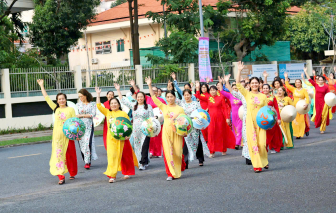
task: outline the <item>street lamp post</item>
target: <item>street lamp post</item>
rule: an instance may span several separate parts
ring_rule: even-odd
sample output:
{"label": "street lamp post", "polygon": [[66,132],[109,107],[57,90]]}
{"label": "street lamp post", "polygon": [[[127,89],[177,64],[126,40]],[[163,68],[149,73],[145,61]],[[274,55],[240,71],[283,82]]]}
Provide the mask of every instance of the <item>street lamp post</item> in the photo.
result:
{"label": "street lamp post", "polygon": [[202,4],[202,0],[199,0],[199,11],[200,19],[200,23],[201,37],[204,37],[204,32],[203,23],[203,19]]}

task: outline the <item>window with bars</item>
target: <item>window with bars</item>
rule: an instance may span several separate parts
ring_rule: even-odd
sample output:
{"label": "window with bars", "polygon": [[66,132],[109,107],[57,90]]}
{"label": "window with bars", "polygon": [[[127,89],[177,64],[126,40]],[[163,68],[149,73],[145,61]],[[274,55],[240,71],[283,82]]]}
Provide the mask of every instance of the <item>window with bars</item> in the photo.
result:
{"label": "window with bars", "polygon": [[95,42],[95,48],[96,54],[108,54],[112,53],[111,42],[112,41],[106,41],[102,42]]}
{"label": "window with bars", "polygon": [[117,41],[117,52],[124,52],[124,46],[125,42],[124,39],[121,39]]}

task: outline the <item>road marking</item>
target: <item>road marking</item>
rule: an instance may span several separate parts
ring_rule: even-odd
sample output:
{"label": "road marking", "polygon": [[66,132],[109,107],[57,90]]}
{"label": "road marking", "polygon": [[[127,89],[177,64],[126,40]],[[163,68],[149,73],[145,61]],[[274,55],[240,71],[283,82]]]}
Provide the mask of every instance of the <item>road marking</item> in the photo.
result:
{"label": "road marking", "polygon": [[39,153],[35,154],[27,155],[12,157],[7,157],[10,159],[18,158],[25,157],[34,156],[42,154],[43,153]]}

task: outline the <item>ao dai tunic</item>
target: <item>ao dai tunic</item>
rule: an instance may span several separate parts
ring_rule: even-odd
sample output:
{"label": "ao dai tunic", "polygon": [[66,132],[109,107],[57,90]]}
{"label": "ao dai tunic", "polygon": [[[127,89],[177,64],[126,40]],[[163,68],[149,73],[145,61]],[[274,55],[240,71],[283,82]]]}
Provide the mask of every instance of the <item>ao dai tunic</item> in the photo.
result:
{"label": "ao dai tunic", "polygon": [[239,99],[242,102],[244,111],[242,125],[243,126],[242,131],[243,144],[242,155],[245,158],[251,160],[249,153],[247,140],[246,131],[246,126],[247,108],[247,104],[244,97],[240,92],[232,91],[232,95]]}
{"label": "ao dai tunic", "polygon": [[[297,115],[295,119],[292,123],[294,135],[296,137],[303,137],[305,132],[306,125],[305,120],[305,115],[303,115],[299,113],[297,113]],[[292,93],[293,91],[294,103],[293,103],[295,107],[296,107],[297,102],[301,100],[305,100],[307,105],[309,104],[309,96],[307,90],[303,88],[299,89],[295,88],[288,83],[288,81],[286,81],[286,86]]]}
{"label": "ao dai tunic", "polygon": [[[50,167],[50,173],[55,176],[59,175],[63,175],[68,172],[68,169],[66,163],[66,154],[69,141],[69,139],[64,135],[63,130],[63,126],[64,122],[68,119],[76,116],[75,111],[73,108],[69,107],[64,107],[66,108],[57,108],[55,112],[55,119],[52,138],[52,148],[50,162],[49,161]],[[45,99],[51,109],[54,110],[58,106],[48,97],[50,96],[46,96]]]}
{"label": "ao dai tunic", "polygon": [[112,118],[121,117],[129,118],[126,112],[120,110],[116,111],[111,111],[105,108],[100,104],[98,104],[97,107],[100,112],[105,115],[107,122],[108,131],[106,136],[107,154],[107,160],[108,162],[107,169],[104,174],[110,177],[115,178],[120,167],[123,174],[126,175],[134,175],[135,173],[134,166],[138,166],[138,163],[131,146],[129,140],[118,140],[114,138],[110,132],[110,121]]}
{"label": "ao dai tunic", "polygon": [[[266,132],[266,136],[267,140],[266,142],[269,148],[269,149],[273,149],[277,152],[280,152],[280,150],[282,146],[282,133],[278,123],[276,122],[272,129],[267,130]],[[267,98],[267,105],[273,107],[277,114],[277,120],[281,120],[280,114],[278,106],[277,100],[274,96],[270,95],[268,95]]]}
{"label": "ao dai tunic", "polygon": [[242,142],[242,122],[240,118],[238,113],[239,109],[242,105],[242,103],[239,99],[235,97],[230,93],[223,90],[221,93],[224,97],[228,98],[231,104],[232,112],[232,128],[236,138],[236,145],[238,145],[240,146]]}
{"label": "ao dai tunic", "polygon": [[[201,97],[205,97],[210,94],[207,92],[205,93],[200,94],[195,94],[195,96],[198,100],[199,99],[201,107],[203,108],[201,109],[208,110],[208,102],[207,100],[203,100],[199,98]],[[208,128],[207,128],[203,130],[202,129],[202,133],[203,135],[205,140],[208,141]]]}
{"label": "ao dai tunic", "polygon": [[[190,162],[194,160],[196,155],[196,152],[198,148],[198,144],[199,138],[200,137],[202,143],[203,149],[203,153],[204,153],[209,156],[210,154],[208,147],[202,134],[200,130],[193,128],[191,132],[185,137],[184,138],[188,148],[189,153],[188,155],[188,159]],[[201,109],[200,103],[196,101],[191,101],[193,102],[188,103],[184,100],[180,101],[177,98],[176,100],[180,106],[184,109],[186,115],[190,117],[193,111],[198,110],[196,109]]]}
{"label": "ao dai tunic", "polygon": [[[321,126],[321,131],[324,131],[326,126],[330,125],[329,124],[329,107],[325,104],[324,97],[329,91],[329,89],[328,85],[325,84],[321,87],[316,83],[312,80],[310,78],[309,81],[315,88],[315,113],[312,119],[312,121],[315,121],[315,127],[317,128]],[[323,122],[323,126],[322,124]]]}
{"label": "ao dai tunic", "polygon": [[247,90],[238,82],[237,87],[244,97],[247,103],[247,108],[246,129],[247,139],[250,157],[254,168],[263,168],[268,165],[268,157],[266,147],[266,131],[258,126],[256,120],[257,114],[260,108],[267,106],[267,98],[265,94],[259,93],[255,94]]}
{"label": "ao dai tunic", "polygon": [[138,160],[139,162],[141,159],[141,155],[142,147],[146,137],[147,136],[142,133],[141,128],[142,122],[146,119],[154,116],[153,112],[152,107],[151,105],[147,105],[148,109],[145,109],[145,105],[138,105],[137,110],[134,110],[134,105],[135,107],[136,103],[130,102],[127,98],[123,97],[121,101],[122,103],[131,109],[132,109],[133,125],[133,131],[130,140],[131,144],[133,144],[133,149]]}
{"label": "ao dai tunic", "polygon": [[226,121],[227,115],[226,108],[226,104],[222,95],[217,95],[213,96],[209,95],[205,96],[206,97],[201,96],[199,91],[197,91],[197,95],[198,95],[200,100],[207,101],[208,105],[209,112],[211,119],[210,124],[208,127],[208,146],[211,154],[218,152],[226,152],[228,148],[235,149],[235,137],[232,131],[228,125]]}
{"label": "ao dai tunic", "polygon": [[[291,123],[285,122],[282,119],[281,121],[281,126],[283,131],[284,137],[284,142],[285,140],[284,146],[288,148],[292,148],[294,147],[293,143],[293,139],[291,131]],[[290,97],[286,97],[282,98],[276,97],[277,99],[278,104],[280,112],[281,114],[282,109],[286,106],[290,105],[294,105],[292,100]]]}
{"label": "ao dai tunic", "polygon": [[95,102],[91,102],[87,104],[83,104],[80,100],[76,105],[77,106],[79,115],[82,115],[87,114],[91,115],[91,118],[80,118],[84,123],[86,127],[84,136],[79,140],[79,143],[82,154],[83,159],[86,164],[92,163],[91,162],[91,157],[93,161],[94,160],[98,159],[98,157],[96,153],[95,146],[94,131],[93,122],[92,118],[96,115],[96,106]]}
{"label": "ao dai tunic", "polygon": [[162,143],[164,152],[164,156],[167,164],[168,169],[173,178],[179,178],[181,175],[182,164],[183,138],[182,136],[176,134],[173,130],[173,126],[174,120],[177,116],[181,114],[185,114],[183,108],[177,105],[175,106],[164,105],[161,101],[154,96],[151,96],[154,102],[161,110],[164,116],[164,122],[162,132]]}

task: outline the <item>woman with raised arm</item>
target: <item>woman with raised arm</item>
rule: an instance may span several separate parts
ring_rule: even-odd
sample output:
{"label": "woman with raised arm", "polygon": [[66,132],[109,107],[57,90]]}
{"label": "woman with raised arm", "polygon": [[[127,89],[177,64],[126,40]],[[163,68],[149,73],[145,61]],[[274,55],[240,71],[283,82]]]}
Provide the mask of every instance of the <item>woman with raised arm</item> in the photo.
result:
{"label": "woman with raised arm", "polygon": [[[199,98],[202,97],[207,97],[209,94],[209,88],[208,84],[204,83],[201,83],[201,89],[199,94],[196,93],[195,96],[199,101],[202,109],[206,110],[207,112],[208,110],[208,102],[207,100],[203,100]],[[203,136],[206,142],[207,140],[208,142],[208,128],[207,128],[203,130],[202,131]]]}
{"label": "woman with raised arm", "polygon": [[128,137],[124,140],[118,140],[114,138],[110,132],[110,123],[112,119],[118,117],[122,117],[129,118],[126,112],[122,111],[120,101],[116,98],[112,98],[110,101],[110,109],[107,109],[102,106],[100,100],[101,89],[96,87],[95,89],[97,96],[96,101],[98,110],[106,116],[108,129],[107,140],[106,138],[107,146],[107,160],[108,162],[107,169],[104,174],[109,178],[109,183],[115,183],[117,173],[119,168],[121,168],[121,171],[124,176],[124,179],[129,179],[131,175],[135,175],[135,171],[134,166],[138,166],[137,160],[135,155],[133,151]]}
{"label": "woman with raised arm", "polygon": [[[226,86],[233,96],[242,102],[243,110],[244,111],[242,123],[242,132],[243,144],[242,155],[246,160],[246,164],[248,165],[252,165],[251,161],[251,157],[250,157],[248,148],[246,132],[246,125],[247,109],[247,105],[246,101],[244,97],[239,91],[237,87],[235,86],[235,88],[231,88],[231,86],[229,83],[229,78],[226,78]],[[237,84],[233,84],[235,85]],[[245,84],[245,81],[244,82]]]}
{"label": "woman with raised arm", "polygon": [[218,93],[217,86],[210,86],[210,94],[203,96],[200,95],[200,83],[196,81],[196,93],[200,100],[208,102],[208,111],[210,115],[211,119],[210,125],[208,127],[208,145],[210,152],[210,158],[213,158],[215,156],[215,152],[220,152],[225,155],[228,148],[235,149],[235,136],[230,127],[230,117],[228,117],[227,109],[226,104],[224,100],[224,96]]}
{"label": "woman with raised arm", "polygon": [[76,116],[81,119],[84,123],[86,127],[85,133],[83,137],[79,140],[79,143],[83,160],[85,164],[84,168],[86,169],[90,169],[91,164],[91,160],[97,160],[98,158],[95,148],[94,130],[93,119],[92,119],[96,114],[96,103],[92,102],[93,98],[91,94],[85,89],[81,89],[78,93],[79,99],[80,99],[78,103],[76,105],[78,109],[78,113],[80,113]]}
{"label": "woman with raised arm", "polygon": [[247,105],[246,129],[247,141],[249,150],[249,154],[251,158],[252,164],[256,173],[261,172],[263,168],[268,169],[269,167],[268,162],[268,158],[266,146],[266,131],[258,126],[256,119],[257,114],[260,108],[267,106],[267,96],[259,92],[259,88],[260,80],[256,77],[252,77],[250,80],[251,92],[242,87],[239,81],[240,81],[241,72],[245,66],[242,62],[238,62],[238,74],[236,78],[236,84],[238,89],[245,98]]}
{"label": "woman with raised arm", "polygon": [[[286,148],[294,148],[293,139],[293,135],[292,122],[284,122],[282,119],[281,122],[281,127],[283,131],[283,143]],[[279,89],[278,87],[278,92],[276,97],[278,106],[281,114],[282,109],[286,106],[291,105],[295,106],[294,105],[292,99],[287,95],[285,87],[280,87]]]}
{"label": "woman with raised arm", "polygon": [[[330,70],[329,76],[328,78],[324,71],[325,69],[325,67],[322,67],[322,71],[323,75],[326,79],[328,82],[329,89],[332,93],[336,94],[335,86],[336,84],[335,77],[336,67],[334,67],[334,72]],[[336,111],[336,106],[332,107],[332,113],[335,113]]]}
{"label": "woman with raised arm", "polygon": [[61,185],[65,183],[65,175],[69,170],[70,176],[70,180],[73,180],[77,174],[77,159],[75,145],[74,141],[67,139],[63,132],[63,125],[66,120],[73,117],[76,117],[75,110],[72,108],[67,106],[67,99],[66,95],[62,93],[58,93],[56,96],[56,104],[51,100],[46,91],[44,87],[44,79],[38,79],[37,82],[41,88],[42,93],[45,99],[49,106],[54,112],[55,119],[52,138],[52,148],[50,162],[49,161],[50,169],[50,173],[55,176],[58,176],[59,180],[58,184]]}
{"label": "woman with raised arm", "polygon": [[155,104],[160,108],[163,113],[164,117],[164,123],[162,131],[162,139],[164,158],[166,172],[168,176],[167,181],[170,181],[176,178],[181,178],[181,171],[185,170],[185,165],[182,156],[183,136],[177,135],[174,131],[174,120],[181,114],[185,114],[183,108],[177,105],[175,101],[176,99],[175,93],[172,91],[167,91],[166,94],[167,105],[163,104],[160,100],[157,99],[152,89],[152,81],[150,77],[147,77],[145,80],[148,85],[151,96]]}
{"label": "woman with raised arm", "polygon": [[[288,75],[286,72],[284,75],[286,79],[285,83],[287,88],[288,89],[293,93],[294,101],[294,106],[296,107],[297,102],[301,100],[305,100],[306,104],[305,105],[305,110],[308,106],[310,98],[306,89],[302,88],[302,82],[300,79],[296,79],[295,82],[295,88],[289,84]],[[292,123],[293,129],[293,133],[297,140],[304,136],[305,132],[309,132],[310,128],[309,120],[307,120],[307,118],[306,114],[302,114],[298,113],[295,119]],[[309,134],[310,133],[305,134],[308,136]]]}
{"label": "woman with raised arm", "polygon": [[[201,131],[197,129],[193,128],[192,130],[184,139],[185,142],[183,148],[183,154],[185,158],[186,165],[186,169],[188,169],[188,164],[195,159],[195,156],[199,161],[199,166],[203,166],[204,158],[204,154],[205,152],[208,156],[210,155],[208,147],[204,138]],[[183,100],[181,101],[177,99],[176,101],[180,107],[181,106],[184,109],[185,113],[190,117],[192,113],[193,112],[198,109],[201,109],[200,103],[196,101],[192,101],[192,93],[189,89],[185,89],[183,92]]]}
{"label": "woman with raised arm", "polygon": [[310,79],[310,77],[307,72],[307,68],[305,66],[304,71],[305,73],[307,78],[308,78],[310,83],[315,87],[315,101],[314,106],[315,104],[315,109],[314,114],[311,120],[315,122],[315,126],[316,128],[320,127],[320,133],[323,135],[326,129],[327,128],[325,127],[329,125],[329,109],[328,105],[325,104],[324,97],[329,91],[329,87],[324,82],[324,77],[322,76],[317,76],[316,78],[317,84],[314,80]]}
{"label": "woman with raised arm", "polygon": [[138,161],[141,165],[139,166],[139,170],[145,170],[149,163],[149,150],[150,138],[142,133],[141,128],[142,123],[144,120],[154,116],[153,111],[151,105],[146,104],[145,93],[139,91],[136,95],[137,103],[130,102],[127,98],[122,96],[119,84],[113,84],[118,93],[119,98],[123,104],[132,109],[133,113],[133,131],[130,140],[133,141],[133,148]]}
{"label": "woman with raised arm", "polygon": [[[106,97],[107,97],[107,101],[105,101],[103,105],[104,105],[105,108],[110,110],[110,101],[113,97],[114,99],[114,92],[112,91],[108,91]],[[107,120],[105,117],[104,122],[103,135],[103,139],[105,150],[107,150],[106,143],[107,134],[108,132]]]}
{"label": "woman with raised arm", "polygon": [[[269,84],[264,84],[263,87],[263,94],[265,94],[267,98],[267,103],[269,107],[270,105],[275,112],[276,112],[277,116],[277,122],[273,127],[273,128],[266,131],[266,143],[269,148],[271,151],[271,153],[275,153],[280,152],[282,145],[283,147],[282,140],[282,133],[279,125],[281,125],[281,119],[277,101],[275,96],[271,95],[270,90],[271,88]],[[280,89],[281,87],[277,88]]]}
{"label": "woman with raised arm", "polygon": [[[236,139],[236,147],[235,145],[236,150],[239,150],[239,146],[243,145],[242,144],[242,121],[239,117],[239,116],[238,112],[240,107],[242,106],[242,102],[237,98],[232,95],[231,92],[232,90],[237,91],[238,91],[236,84],[232,84],[232,88],[230,85],[229,81],[231,74],[224,76],[224,78],[222,81],[226,82],[225,83],[221,92],[222,95],[224,95],[224,97],[228,98],[231,104],[232,110],[232,129],[235,135]],[[227,84],[228,86],[229,92],[224,91],[224,89],[226,86]]]}
{"label": "woman with raised arm", "polygon": [[[176,75],[173,71],[170,76],[173,78],[174,87],[180,96],[182,96],[182,100],[184,99],[184,95],[181,93],[183,93],[181,89],[179,87],[176,79]],[[189,89],[191,92],[192,90],[192,85],[190,83],[186,83],[184,86],[185,91],[187,89]],[[192,91],[192,101],[197,101],[197,99]]]}

